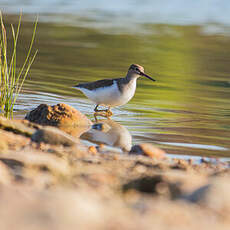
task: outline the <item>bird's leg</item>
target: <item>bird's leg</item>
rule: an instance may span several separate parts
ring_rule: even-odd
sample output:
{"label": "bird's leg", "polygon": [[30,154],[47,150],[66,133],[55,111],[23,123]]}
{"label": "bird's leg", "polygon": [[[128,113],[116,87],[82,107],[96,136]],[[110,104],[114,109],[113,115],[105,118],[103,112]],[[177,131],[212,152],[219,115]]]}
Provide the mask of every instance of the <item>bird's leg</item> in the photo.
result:
{"label": "bird's leg", "polygon": [[95,114],[94,112],[94,117],[99,116],[103,116],[108,118],[108,117],[112,116],[113,113],[111,111],[109,106],[108,109],[102,110],[98,110],[98,106],[100,105],[96,105],[95,110],[94,108]]}
{"label": "bird's leg", "polygon": [[111,115],[113,114],[112,111],[110,109],[110,107],[108,107],[108,110],[107,108],[106,113],[107,117],[113,116]]}
{"label": "bird's leg", "polygon": [[97,109],[99,105],[96,105],[96,107],[94,109],[95,112],[99,112],[100,110]]}
{"label": "bird's leg", "polygon": [[98,116],[97,112],[95,112],[94,115],[95,122],[98,122],[97,116]]}
{"label": "bird's leg", "polygon": [[109,110],[107,109],[103,110],[99,110],[98,108],[99,104],[97,105],[96,106],[94,110],[94,112],[107,112]]}

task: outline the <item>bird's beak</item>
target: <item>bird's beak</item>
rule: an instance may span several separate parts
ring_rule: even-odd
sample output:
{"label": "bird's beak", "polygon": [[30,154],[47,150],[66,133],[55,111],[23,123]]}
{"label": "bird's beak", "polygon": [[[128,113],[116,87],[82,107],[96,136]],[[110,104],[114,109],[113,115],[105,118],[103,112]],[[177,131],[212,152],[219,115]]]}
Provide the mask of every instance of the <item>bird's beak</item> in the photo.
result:
{"label": "bird's beak", "polygon": [[139,75],[144,76],[149,79],[153,81],[157,81],[146,74],[142,72],[139,73],[141,74]]}

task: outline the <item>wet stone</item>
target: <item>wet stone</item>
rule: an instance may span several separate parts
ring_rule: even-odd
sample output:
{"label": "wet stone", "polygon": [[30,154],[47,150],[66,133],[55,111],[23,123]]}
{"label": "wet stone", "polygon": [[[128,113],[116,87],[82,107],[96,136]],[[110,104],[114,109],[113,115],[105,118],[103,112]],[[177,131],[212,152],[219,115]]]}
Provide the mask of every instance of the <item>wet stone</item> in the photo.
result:
{"label": "wet stone", "polygon": [[56,126],[57,127],[63,131],[75,137],[79,138],[82,134],[83,133],[87,131],[91,128],[92,122],[83,114],[74,108],[68,105],[64,104],[59,104],[52,106],[47,105],[45,104],[41,104],[35,109],[28,113],[25,118],[26,119],[32,122],[42,125]]}
{"label": "wet stone", "polygon": [[60,126],[67,123],[73,123],[79,125],[91,125],[91,121],[83,114],[74,108],[68,105],[61,103],[53,106],[50,106],[46,104],[42,104],[30,112],[26,115],[25,119],[42,125],[59,126]]}
{"label": "wet stone", "polygon": [[129,154],[139,155],[143,155],[147,156],[151,158],[161,159],[165,158],[165,152],[161,149],[151,144],[147,143],[141,143],[143,144],[135,145],[133,146],[130,151]]}
{"label": "wet stone", "polygon": [[191,166],[188,161],[183,160],[179,159],[176,159],[175,165],[174,163],[171,167],[171,169],[185,170],[188,170]]}
{"label": "wet stone", "polygon": [[62,131],[54,127],[45,127],[43,128],[38,130],[31,136],[32,141],[40,143],[42,142],[53,145],[57,145],[72,146],[78,144],[78,139],[76,139]]}

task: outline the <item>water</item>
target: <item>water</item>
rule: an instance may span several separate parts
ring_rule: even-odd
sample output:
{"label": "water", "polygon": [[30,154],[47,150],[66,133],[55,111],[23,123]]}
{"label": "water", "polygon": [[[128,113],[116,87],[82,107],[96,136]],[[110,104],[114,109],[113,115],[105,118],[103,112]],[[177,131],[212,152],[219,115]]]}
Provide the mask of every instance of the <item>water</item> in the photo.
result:
{"label": "water", "polygon": [[[143,65],[146,73],[156,79],[156,84],[144,78],[139,79],[135,97],[126,105],[113,110],[114,114],[113,121],[126,128],[132,137],[132,144],[144,142],[150,142],[164,149],[170,154],[224,157],[230,157],[230,102],[230,67],[229,63],[230,55],[230,19],[227,10],[230,6],[229,1],[224,1],[215,8],[215,1],[205,7],[198,7],[195,2],[185,6],[180,0],[175,1],[174,7],[162,7],[169,1],[145,1],[143,7],[139,2],[123,1],[119,4],[109,6],[103,1],[92,4],[88,0],[83,3],[72,1],[29,1],[31,2],[15,0],[14,4],[0,0],[0,4],[5,11],[10,13],[6,18],[6,23],[15,23],[17,19],[16,14],[20,5],[25,13],[18,50],[19,54],[19,61],[23,59],[26,47],[32,34],[32,26],[31,21],[34,17],[33,13],[39,12],[39,23],[35,45],[39,52],[23,91],[16,105],[16,116],[21,117],[28,111],[42,103],[53,104],[62,102],[71,105],[87,115],[90,119],[94,119],[92,113],[94,106],[82,93],[70,87],[80,82],[94,81],[98,79],[124,76],[130,64],[135,63]],[[208,1],[202,0],[198,4],[205,5]],[[192,8],[197,6],[197,11],[190,12]],[[125,17],[131,8],[129,18]]]}

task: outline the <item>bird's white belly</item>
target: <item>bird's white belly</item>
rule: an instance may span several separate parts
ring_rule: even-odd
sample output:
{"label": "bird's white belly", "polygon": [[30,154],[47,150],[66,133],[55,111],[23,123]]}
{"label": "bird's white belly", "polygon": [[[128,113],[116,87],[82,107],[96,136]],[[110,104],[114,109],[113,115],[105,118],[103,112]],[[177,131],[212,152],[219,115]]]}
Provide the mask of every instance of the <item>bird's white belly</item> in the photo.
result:
{"label": "bird's white belly", "polygon": [[97,104],[108,106],[118,106],[126,104],[134,95],[136,87],[136,84],[132,84],[130,87],[126,87],[125,91],[122,93],[120,92],[118,87],[116,83],[114,82],[115,83],[108,87],[99,88],[95,90],[88,90],[83,88],[79,89],[91,100]]}

